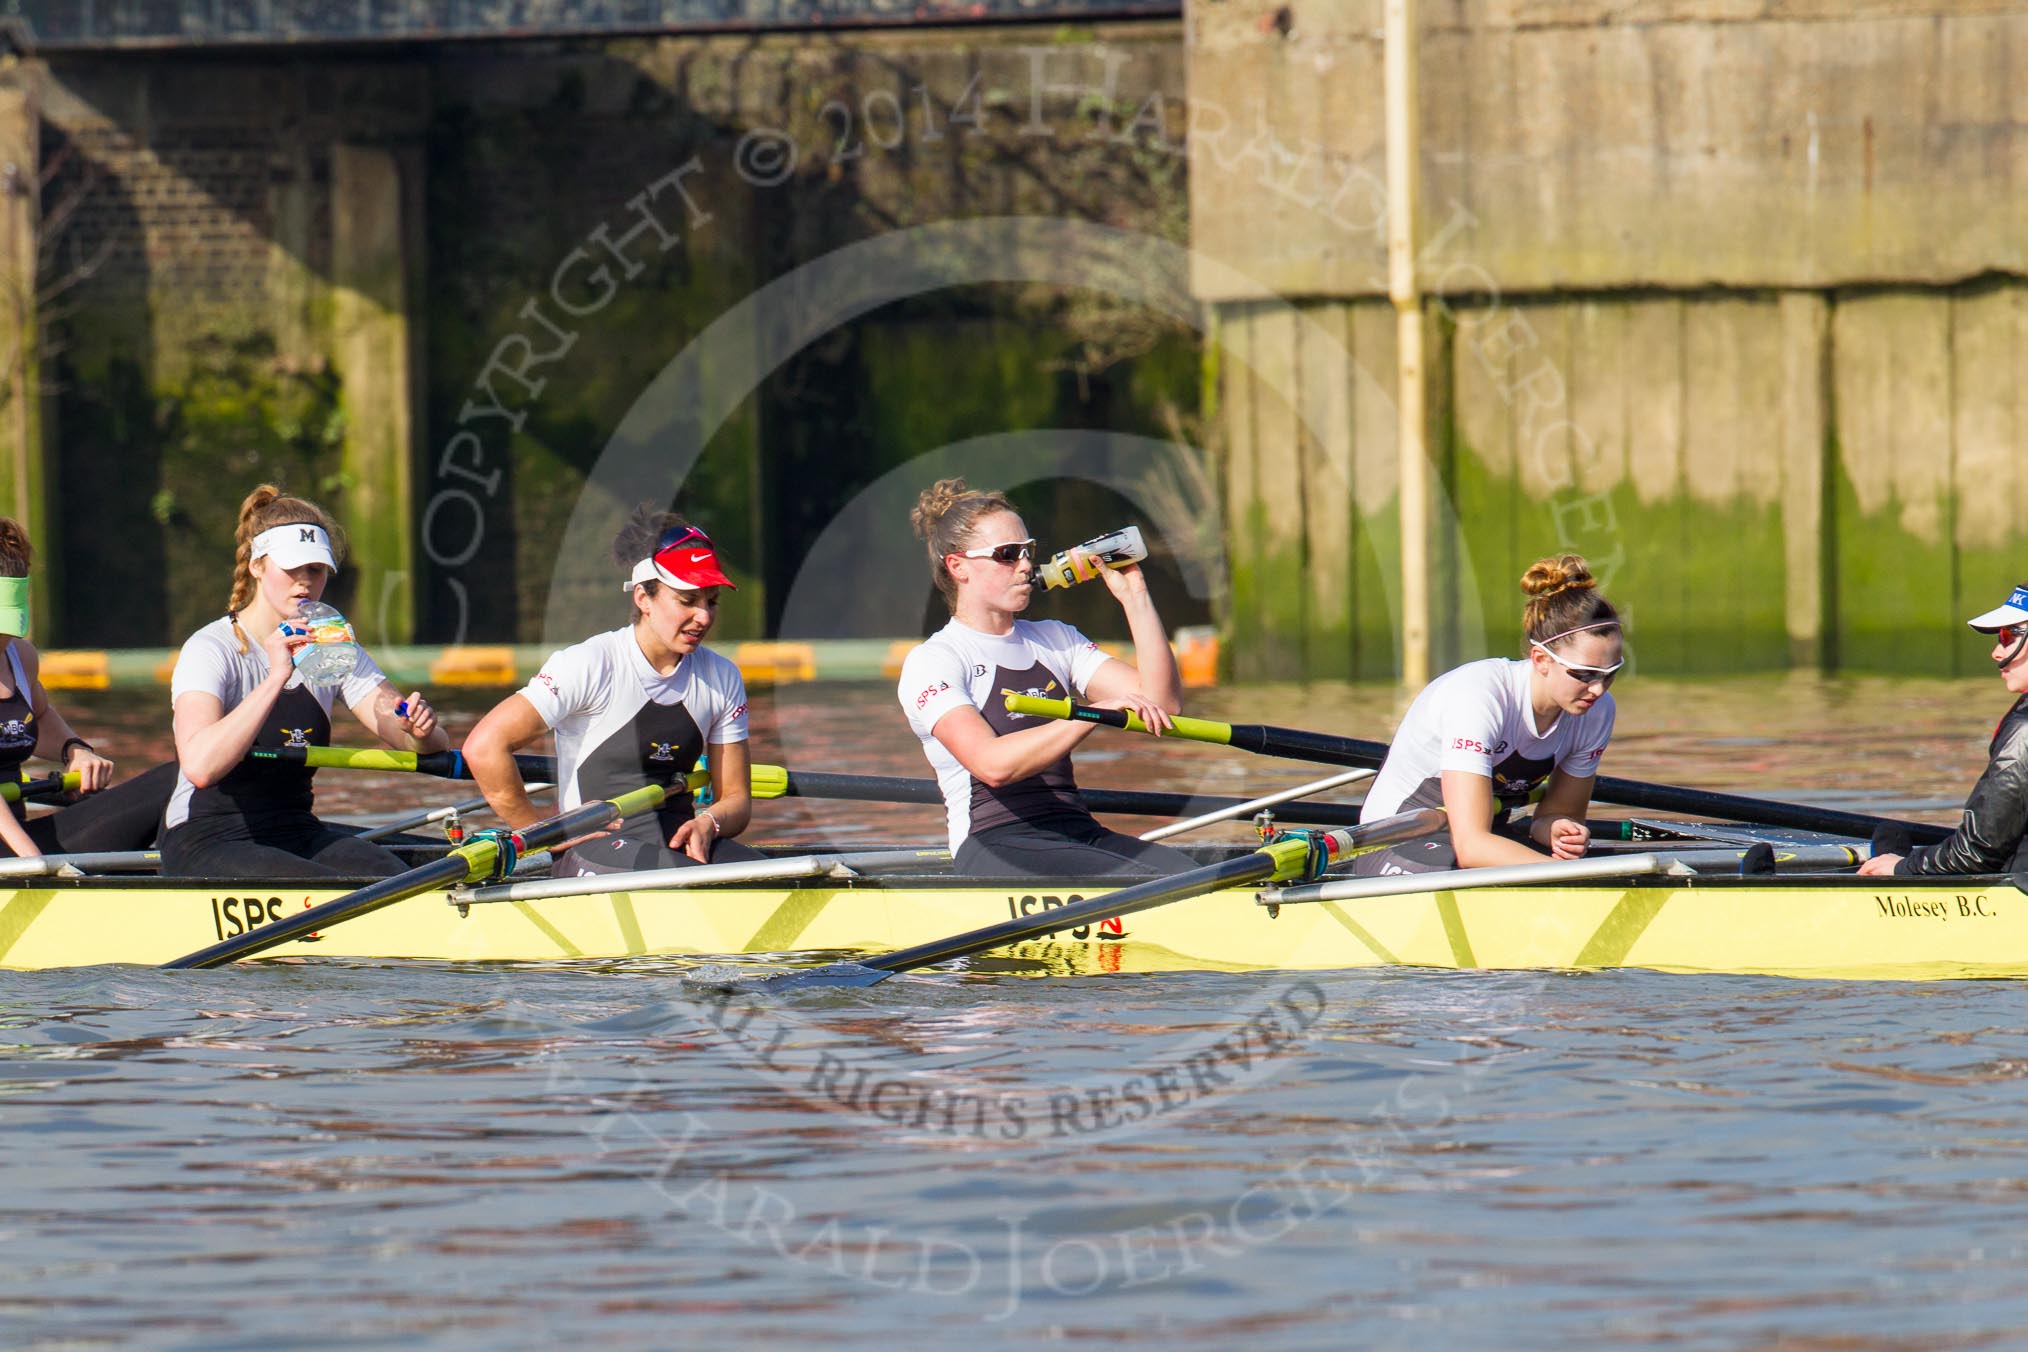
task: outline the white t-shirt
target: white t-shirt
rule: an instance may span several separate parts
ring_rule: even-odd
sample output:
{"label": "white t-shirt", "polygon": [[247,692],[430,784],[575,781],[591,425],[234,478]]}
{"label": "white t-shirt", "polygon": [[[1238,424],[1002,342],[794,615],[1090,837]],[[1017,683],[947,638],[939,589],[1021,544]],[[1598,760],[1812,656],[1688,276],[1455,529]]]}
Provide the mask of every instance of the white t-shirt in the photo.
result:
{"label": "white t-shirt", "polygon": [[1437,678],[1417,696],[1394,736],[1385,763],[1366,795],[1363,815],[1368,821],[1415,807],[1442,806],[1441,772],[1458,771],[1489,777],[1501,810],[1517,807],[1558,768],[1577,778],[1594,777],[1616,721],[1613,696],[1604,693],[1583,715],[1560,714],[1545,731],[1537,733],[1529,700],[1530,662],[1495,658],[1465,664]]}
{"label": "white t-shirt", "polygon": [[[171,705],[185,693],[200,692],[216,696],[224,713],[231,713],[268,677],[268,654],[251,631],[245,635],[246,651],[242,652],[231,616],[208,623],[182,645],[171,679]],[[341,695],[348,708],[370,698],[385,680],[383,672],[362,647],[357,668],[338,686],[308,686],[293,673],[271,712],[269,724],[256,734],[255,747],[299,747],[329,743],[331,707]],[[194,785],[181,773],[165,813],[164,828],[178,826],[189,818]],[[316,709],[308,709],[307,700],[315,700]]]}
{"label": "white t-shirt", "polygon": [[978,783],[932,732],[937,722],[954,708],[970,704],[1000,735],[1033,724],[1029,716],[1005,712],[1002,696],[1008,691],[1050,698],[1068,698],[1084,690],[1092,677],[1110,658],[1076,628],[1061,622],[1015,620],[1010,634],[999,636],[982,633],[953,620],[905,658],[898,687],[898,697],[935,773],[946,803],[950,848],[954,853],[971,832],[1022,819],[1025,814],[1060,809],[1083,811],[1066,759],[1041,774],[994,791]]}
{"label": "white t-shirt", "polygon": [[689,792],[682,782],[706,747],[747,741],[747,695],[740,669],[729,659],[703,648],[683,657],[673,672],[664,677],[649,663],[630,626],[600,634],[552,654],[521,692],[555,734],[560,812],[655,782],[671,789],[670,799],[655,819],[638,818],[620,832],[647,838],[659,822],[663,841],[691,815]]}

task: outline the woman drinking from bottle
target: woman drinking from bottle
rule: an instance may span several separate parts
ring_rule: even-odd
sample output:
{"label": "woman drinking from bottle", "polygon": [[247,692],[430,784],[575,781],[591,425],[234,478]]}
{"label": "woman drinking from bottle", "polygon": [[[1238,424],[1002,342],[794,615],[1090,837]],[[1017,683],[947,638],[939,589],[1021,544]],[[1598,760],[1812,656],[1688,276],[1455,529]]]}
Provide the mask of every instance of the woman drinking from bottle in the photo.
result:
{"label": "woman drinking from bottle", "polygon": [[[1031,718],[1005,711],[1002,697],[1009,692],[1064,698],[1079,690],[1088,704],[1134,712],[1159,736],[1181,708],[1181,683],[1174,657],[1138,563],[1096,569],[1127,617],[1137,657],[1133,666],[1109,657],[1080,631],[1062,622],[1020,619],[1038,585],[1034,541],[1006,496],[969,489],[962,479],[946,479],[921,494],[911,520],[926,543],[934,582],[950,607],[952,620],[906,657],[897,694],[942,787],[956,871],[975,875],[1076,877],[1120,873],[1165,874],[1191,868],[1195,861],[1175,849],[1112,832],[1095,821],[1078,793],[1069,757],[1095,725]],[[1070,577],[1090,574],[1072,563]]]}
{"label": "woman drinking from bottle", "polygon": [[0,799],[0,856],[34,857],[40,854],[140,850],[153,847],[176,774],[175,764],[160,765],[118,785],[112,783],[114,763],[96,751],[50,702],[40,677],[40,654],[29,641],[29,573],[33,552],[25,529],[14,519],[0,517],[0,639],[4,639],[5,660],[0,665],[0,779],[18,779],[23,762],[33,755],[60,763],[64,772],[78,774],[80,799],[53,812],[27,819]]}
{"label": "woman drinking from bottle", "polygon": [[184,643],[172,675],[174,731],[182,771],[167,809],[161,846],[163,875],[236,878],[392,876],[407,867],[394,853],[320,821],[312,812],[314,769],[275,760],[249,759],[249,752],[326,744],[330,739],[332,705],[340,696],[366,729],[392,748],[420,751],[445,750],[448,741],[429,703],[417,692],[403,699],[364,650],[313,685],[295,668],[296,657],[313,643],[299,612],[320,597],[338,567],[337,531],[324,509],[264,484],[247,497],[240,511],[234,580],[227,614],[198,630]]}

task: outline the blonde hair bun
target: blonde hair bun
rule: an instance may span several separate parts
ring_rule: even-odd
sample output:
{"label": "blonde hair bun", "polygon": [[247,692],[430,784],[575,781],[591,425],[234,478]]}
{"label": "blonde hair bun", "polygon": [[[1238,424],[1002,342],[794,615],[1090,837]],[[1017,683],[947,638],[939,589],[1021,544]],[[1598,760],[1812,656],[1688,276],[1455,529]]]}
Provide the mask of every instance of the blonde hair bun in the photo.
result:
{"label": "blonde hair bun", "polygon": [[1614,607],[1598,590],[1598,582],[1586,560],[1580,555],[1566,554],[1538,559],[1521,577],[1521,588],[1528,597],[1523,610],[1523,632],[1531,642],[1558,642],[1574,632],[1619,627],[1619,617]]}
{"label": "blonde hair bun", "polygon": [[956,606],[956,584],[945,564],[946,555],[962,550],[971,539],[980,520],[994,513],[1015,511],[1011,502],[1002,492],[971,489],[963,478],[940,479],[920,494],[910,516],[914,533],[924,541],[933,579],[953,612]]}
{"label": "blonde hair bun", "polygon": [[917,538],[930,539],[937,526],[946,515],[972,494],[963,477],[941,479],[921,493],[911,513],[911,523]]}
{"label": "blonde hair bun", "polygon": [[1586,560],[1574,553],[1542,558],[1530,566],[1521,578],[1521,590],[1530,597],[1547,598],[1567,590],[1592,589],[1598,585]]}

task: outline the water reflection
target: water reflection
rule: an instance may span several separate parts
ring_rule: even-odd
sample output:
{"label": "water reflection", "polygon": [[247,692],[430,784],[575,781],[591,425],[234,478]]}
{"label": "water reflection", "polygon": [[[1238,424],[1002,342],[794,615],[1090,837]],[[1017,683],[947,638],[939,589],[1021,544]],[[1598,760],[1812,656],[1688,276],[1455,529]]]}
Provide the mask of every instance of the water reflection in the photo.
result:
{"label": "water reflection", "polygon": [[[9,1342],[21,1345],[548,1345],[560,1335],[606,1347],[805,1341],[881,1347],[998,1336],[1281,1346],[2014,1344],[2027,1340],[2028,986],[2015,982],[1909,985],[1653,975],[1368,971],[1314,974],[1323,1004],[1300,1044],[1188,1105],[1109,1130],[1047,1129],[1050,1093],[1092,1095],[1236,1025],[1278,988],[1275,974],[1034,980],[931,974],[783,1002],[789,1053],[822,1055],[954,1094],[1040,1093],[1042,1127],[1013,1140],[890,1120],[781,1073],[695,1002],[675,999],[676,967],[648,962],[491,968],[326,962],[182,974],[103,969],[0,974],[0,1226],[14,1259],[0,1275]],[[1990,683],[1788,678],[1626,683],[1611,773],[1887,809],[1963,795],[2006,697]],[[756,759],[829,770],[925,774],[886,686],[788,686],[756,700]],[[1237,793],[1303,781],[1314,769],[1203,746],[1094,738],[1082,762],[1090,784]],[[1288,685],[1196,694],[1195,712],[1383,737],[1404,704],[1389,688]],[[924,838],[940,829],[936,810],[790,801],[761,805],[768,838]],[[325,811],[389,811],[450,796],[434,782],[325,773]],[[137,769],[149,736],[131,698],[82,698],[78,720]],[[454,709],[453,733],[468,727],[484,699]]]}

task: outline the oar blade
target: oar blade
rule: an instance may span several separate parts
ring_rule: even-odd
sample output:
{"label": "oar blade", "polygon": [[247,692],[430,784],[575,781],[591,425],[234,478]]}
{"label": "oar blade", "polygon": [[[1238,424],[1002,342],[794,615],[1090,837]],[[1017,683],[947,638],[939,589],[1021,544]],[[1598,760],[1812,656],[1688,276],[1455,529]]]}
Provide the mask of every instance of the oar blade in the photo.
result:
{"label": "oar blade", "polygon": [[827,987],[840,988],[870,987],[885,981],[897,973],[893,971],[848,961],[844,961],[767,978],[763,982],[770,990],[781,991]]}

